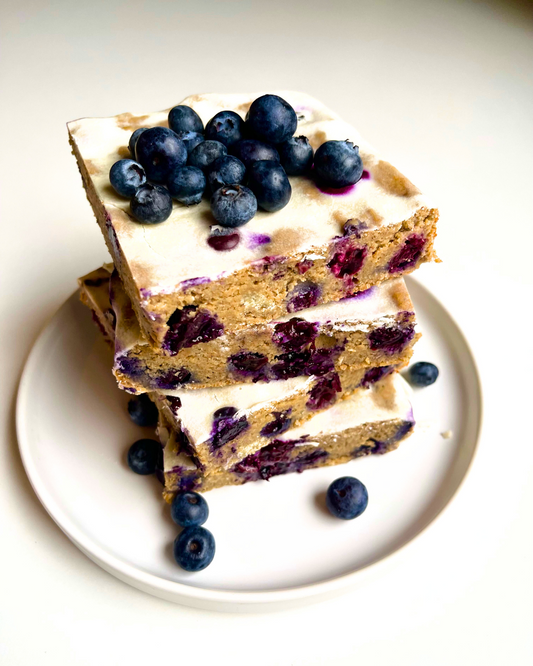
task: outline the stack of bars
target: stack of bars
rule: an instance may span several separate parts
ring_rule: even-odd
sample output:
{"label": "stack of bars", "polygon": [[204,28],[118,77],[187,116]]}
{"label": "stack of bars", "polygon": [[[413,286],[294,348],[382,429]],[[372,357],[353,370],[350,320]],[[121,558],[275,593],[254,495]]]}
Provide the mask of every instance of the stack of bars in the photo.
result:
{"label": "stack of bars", "polygon": [[[365,172],[357,185],[338,191],[320,189],[310,177],[291,177],[292,197],[288,205],[276,213],[259,212],[246,226],[231,230],[232,243],[211,242],[221,236],[206,201],[191,207],[175,204],[170,218],[162,224],[138,224],[128,213],[128,201],[117,195],[109,184],[109,170],[116,160],[129,156],[128,143],[132,132],[140,127],[167,126],[167,112],[135,116],[129,113],[106,119],[83,119],[69,124],[70,139],[90,202],[114,262],[80,278],[81,297],[114,350],[113,372],[121,388],[133,394],[148,393],[159,410],[158,434],[162,445],[164,496],[169,502],[178,490],[205,490],[348,461],[356,457],[393,450],[412,432],[414,421],[408,388],[397,371],[407,365],[420,332],[403,276],[436,257],[433,249],[438,213],[407,178],[370,148],[352,127],[307,94],[283,93],[298,115],[297,135],[306,135],[315,149],[325,141],[349,139],[359,146]],[[205,123],[220,110],[231,109],[244,117],[255,95],[203,95],[187,98],[182,104],[191,106]]]}

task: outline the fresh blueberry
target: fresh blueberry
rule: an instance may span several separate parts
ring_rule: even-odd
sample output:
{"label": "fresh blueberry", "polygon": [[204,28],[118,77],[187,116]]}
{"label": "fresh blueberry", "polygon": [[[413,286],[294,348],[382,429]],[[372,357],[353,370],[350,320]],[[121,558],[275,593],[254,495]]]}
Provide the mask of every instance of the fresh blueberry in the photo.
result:
{"label": "fresh blueberry", "polygon": [[199,494],[195,492],[183,492],[176,494],[171,505],[171,516],[173,521],[178,525],[182,527],[199,526],[205,523],[208,517],[209,512],[206,500]]}
{"label": "fresh blueberry", "polygon": [[142,185],[146,183],[146,175],[142,166],[138,163],[130,159],[123,159],[114,163],[110,170],[109,176],[111,184],[117,193],[122,196],[130,198],[133,197],[137,189]]}
{"label": "fresh blueberry", "polygon": [[219,225],[233,228],[241,226],[245,224],[254,217],[257,211],[257,201],[253,192],[246,187],[239,185],[223,186],[215,192],[211,199],[211,210]]}
{"label": "fresh blueberry", "polygon": [[437,366],[429,362],[418,362],[409,367],[408,376],[411,384],[418,387],[426,387],[435,383],[438,377],[439,373]]}
{"label": "fresh blueberry", "polygon": [[277,151],[273,146],[253,139],[245,139],[232,146],[232,154],[236,156],[245,166],[248,170],[255,161],[264,160],[271,160],[276,162],[280,161],[279,153]]}
{"label": "fresh blueberry", "polygon": [[289,103],[277,95],[266,94],[256,99],[251,105],[247,116],[247,120],[251,130],[255,136],[264,141],[276,144],[282,143],[290,138],[295,132],[297,125],[297,117],[296,113]]}
{"label": "fresh blueberry", "polygon": [[185,165],[187,158],[187,150],[183,141],[170,129],[162,127],[154,127],[147,130],[140,135],[136,144],[136,153],[137,159],[145,169],[148,180],[158,183],[165,183],[171,171],[180,166]]}
{"label": "fresh blueberry", "polygon": [[187,150],[187,153],[190,154],[191,152],[197,145],[205,140],[203,134],[198,132],[183,130],[175,132],[179,139],[183,141]]}
{"label": "fresh blueberry", "polygon": [[214,192],[225,185],[232,185],[241,184],[245,178],[246,169],[243,163],[236,157],[226,155],[217,159],[211,166],[208,173],[208,181],[211,192]]}
{"label": "fresh blueberry", "polygon": [[177,563],[180,567],[187,571],[194,572],[202,570],[208,566],[213,560],[215,553],[215,541],[211,532],[205,528],[200,526],[191,526],[184,529],[174,541],[174,556]]}
{"label": "fresh blueberry", "polygon": [[210,140],[206,140],[195,147],[189,155],[188,164],[206,171],[208,170],[215,160],[227,154],[227,148],[221,142]]}
{"label": "fresh blueberry", "polygon": [[149,475],[155,473],[160,466],[162,455],[161,445],[158,441],[150,439],[142,439],[135,442],[129,449],[127,458],[130,469],[134,472],[141,475]]}
{"label": "fresh blueberry", "polygon": [[149,224],[155,224],[165,221],[170,215],[172,211],[172,198],[168,191],[164,187],[147,183],[138,188],[130,203],[130,209],[133,216],[138,222]]}
{"label": "fresh blueberry", "polygon": [[368,501],[368,493],[366,487],[358,479],[351,477],[341,477],[332,482],[327,491],[326,498],[326,505],[333,516],[346,520],[349,520],[357,517],[363,513],[367,507]]}
{"label": "fresh blueberry", "polygon": [[157,425],[158,415],[158,411],[156,406],[150,399],[147,394],[141,394],[130,399],[128,403],[128,412],[131,419],[135,424],[141,427],[151,427]]}
{"label": "fresh blueberry", "polygon": [[359,181],[363,173],[363,165],[362,160],[359,154],[359,147],[348,141],[331,140],[324,143],[317,149],[314,159],[315,174],[319,183],[324,186],[338,189],[354,184]]}
{"label": "fresh blueberry", "polygon": [[169,113],[168,118],[169,128],[176,132],[181,131],[189,131],[203,133],[204,131],[204,126],[200,117],[191,107],[183,105],[179,105],[172,108]]}
{"label": "fresh blueberry", "polygon": [[135,154],[136,144],[139,137],[147,128],[137,128],[132,134],[129,141],[129,146],[128,146],[133,159],[136,159],[136,152]]}
{"label": "fresh blueberry", "polygon": [[200,203],[206,184],[206,180],[204,174],[201,169],[191,166],[184,166],[176,169],[171,173],[167,182],[167,186],[170,193],[173,198],[186,205],[191,205]]}
{"label": "fresh blueberry", "polygon": [[228,110],[219,112],[207,123],[205,131],[206,139],[219,141],[229,148],[229,147],[244,138],[244,121],[237,113]]}
{"label": "fresh blueberry", "polygon": [[281,163],[287,174],[292,176],[301,175],[308,173],[313,162],[313,150],[307,137],[303,136],[292,137],[277,147],[280,157]]}
{"label": "fresh blueberry", "polygon": [[248,185],[257,198],[258,206],[267,211],[272,212],[277,211],[286,206],[291,197],[291,188],[289,180],[282,166],[274,161],[261,160],[253,163],[250,169],[248,181]]}

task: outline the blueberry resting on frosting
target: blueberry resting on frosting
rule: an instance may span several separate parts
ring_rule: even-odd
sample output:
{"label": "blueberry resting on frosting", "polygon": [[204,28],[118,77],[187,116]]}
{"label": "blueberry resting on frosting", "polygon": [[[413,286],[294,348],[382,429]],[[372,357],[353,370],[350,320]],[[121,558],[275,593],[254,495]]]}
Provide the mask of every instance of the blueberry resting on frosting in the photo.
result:
{"label": "blueberry resting on frosting", "polygon": [[211,201],[211,210],[219,225],[232,228],[242,226],[252,219],[257,211],[257,201],[255,196],[249,188],[239,185],[230,185],[218,189],[213,195]]}
{"label": "blueberry resting on frosting", "polygon": [[138,188],[130,203],[130,209],[133,216],[138,222],[149,224],[156,224],[165,221],[170,215],[172,211],[172,199],[167,189],[161,186],[147,183]]}
{"label": "blueberry resting on frosting", "polygon": [[188,160],[189,165],[202,169],[203,171],[207,171],[215,160],[227,154],[227,150],[226,146],[218,141],[210,140],[206,140],[195,147],[190,154]]}
{"label": "blueberry resting on frosting", "polygon": [[206,125],[205,133],[206,139],[215,140],[221,142],[229,148],[234,144],[244,138],[244,121],[238,114],[232,111],[221,111],[214,116]]}
{"label": "blueberry resting on frosting", "polygon": [[213,162],[208,171],[208,181],[210,190],[212,193],[225,185],[232,185],[241,184],[245,177],[246,169],[243,163],[235,157],[227,155],[219,158]]}
{"label": "blueberry resting on frosting", "polygon": [[280,161],[280,157],[276,149],[272,146],[264,142],[252,139],[245,139],[235,144],[232,148],[232,154],[238,158],[245,166],[246,168],[250,168],[255,161],[264,160],[272,160],[278,162]]}
{"label": "blueberry resting on frosting", "polygon": [[307,137],[303,136],[293,137],[281,144],[277,147],[280,157],[281,163],[287,174],[292,176],[303,175],[309,172],[313,162],[313,150]]}
{"label": "blueberry resting on frosting", "polygon": [[247,121],[251,131],[258,139],[275,144],[282,143],[290,138],[296,130],[297,124],[297,117],[296,113],[290,104],[277,95],[267,94],[256,99],[251,105],[247,117]]}
{"label": "blueberry resting on frosting", "polygon": [[198,132],[184,130],[180,130],[174,133],[184,142],[188,154],[200,143],[204,141],[205,139],[204,135]]}
{"label": "blueberry resting on frosting", "polygon": [[356,183],[361,179],[363,172],[363,165],[362,160],[359,154],[359,147],[348,141],[340,141],[332,140],[324,143],[317,149],[314,159],[315,173],[318,183],[325,186],[339,189]]}
{"label": "blueberry resting on frosting", "polygon": [[124,159],[115,162],[111,168],[109,176],[111,185],[119,195],[130,198],[133,197],[138,188],[146,183],[146,175],[142,166],[133,160],[129,159]]}
{"label": "blueberry resting on frosting", "polygon": [[148,180],[157,183],[165,183],[171,171],[177,167],[186,165],[187,159],[187,150],[184,144],[171,129],[160,127],[155,127],[146,130],[138,138],[135,149],[138,162],[144,167]]}
{"label": "blueberry resting on frosting", "polygon": [[206,179],[201,169],[191,166],[184,166],[176,169],[171,173],[167,183],[168,190],[171,196],[178,201],[186,205],[199,204],[206,186]]}
{"label": "blueberry resting on frosting", "polygon": [[190,107],[185,105],[177,105],[170,110],[168,117],[168,121],[170,129],[176,132],[181,131],[189,131],[203,133],[204,131],[204,126],[202,121],[198,114]]}
{"label": "blueberry resting on frosting", "polygon": [[292,190],[287,176],[282,166],[274,161],[258,161],[253,164],[249,171],[248,185],[255,195],[259,206],[264,210],[271,212],[277,211],[286,206],[290,199]]}
{"label": "blueberry resting on frosting", "polygon": [[133,159],[137,159],[136,158],[135,150],[137,141],[139,137],[147,128],[137,128],[132,134],[130,138],[128,146]]}

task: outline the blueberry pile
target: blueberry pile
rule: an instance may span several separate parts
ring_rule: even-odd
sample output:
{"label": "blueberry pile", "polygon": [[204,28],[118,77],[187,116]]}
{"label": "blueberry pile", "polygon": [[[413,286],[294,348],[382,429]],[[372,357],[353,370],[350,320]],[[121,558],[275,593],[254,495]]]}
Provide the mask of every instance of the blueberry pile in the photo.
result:
{"label": "blueberry pile", "polygon": [[205,195],[209,197],[212,214],[219,226],[229,228],[241,227],[253,218],[258,208],[270,212],[281,210],[290,200],[292,191],[289,176],[312,175],[320,187],[339,189],[354,184],[363,176],[363,166],[358,147],[347,141],[327,141],[314,153],[306,136],[293,137],[297,127],[296,111],[280,96],[266,94],[252,102],[245,120],[232,110],[218,112],[205,126],[196,112],[188,106],[178,105],[169,112],[168,127],[139,128],[130,136],[129,147],[132,159],[123,159],[113,164],[109,175],[111,184],[118,194],[131,200],[130,211],[135,220],[144,224],[156,224],[167,220],[172,211],[173,200],[188,206],[199,203]]}

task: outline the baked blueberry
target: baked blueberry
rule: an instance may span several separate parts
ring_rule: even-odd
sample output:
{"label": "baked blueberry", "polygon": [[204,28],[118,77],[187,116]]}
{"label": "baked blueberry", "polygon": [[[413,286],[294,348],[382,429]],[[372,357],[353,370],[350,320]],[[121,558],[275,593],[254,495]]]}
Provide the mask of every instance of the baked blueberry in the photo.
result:
{"label": "baked blueberry", "polygon": [[129,141],[129,145],[128,146],[133,159],[136,159],[135,148],[136,148],[136,144],[139,137],[147,128],[137,128],[132,134]]}
{"label": "baked blueberry", "polygon": [[438,377],[439,373],[437,366],[429,362],[417,362],[410,367],[408,373],[408,377],[411,384],[418,387],[426,387],[435,383]]}
{"label": "baked blueberry", "polygon": [[138,161],[144,167],[148,180],[158,183],[164,183],[173,169],[185,165],[187,158],[187,150],[184,143],[172,130],[162,127],[154,127],[147,130],[140,135],[136,144],[136,156]]}
{"label": "baked blueberry", "polygon": [[236,156],[245,166],[248,169],[255,161],[264,160],[280,161],[279,153],[277,151],[273,146],[257,140],[251,139],[245,139],[232,146],[232,154]]}
{"label": "baked blueberry", "polygon": [[200,494],[190,491],[177,493],[171,504],[171,516],[173,521],[178,525],[182,527],[199,526],[205,523],[208,517],[209,512],[206,500]]}
{"label": "baked blueberry", "polygon": [[333,516],[346,520],[349,520],[357,517],[363,513],[367,507],[368,501],[368,493],[366,488],[362,482],[355,478],[351,477],[341,477],[332,482],[327,491],[326,498],[326,505]]}
{"label": "baked blueberry", "polygon": [[227,147],[218,141],[206,140],[195,147],[191,152],[188,159],[188,164],[206,171],[208,170],[215,160],[227,154]]}
{"label": "baked blueberry", "polygon": [[155,473],[161,464],[162,454],[161,444],[158,441],[150,439],[142,439],[135,442],[129,449],[127,458],[130,469],[134,472],[141,475],[149,475]]}
{"label": "baked blueberry", "polygon": [[198,114],[190,107],[185,105],[179,105],[172,108],[169,113],[168,118],[169,128],[176,132],[181,131],[189,131],[203,133],[204,131],[204,126],[202,121]]}
{"label": "baked blueberry", "polygon": [[348,141],[331,140],[324,143],[317,149],[314,158],[315,175],[319,184],[327,187],[336,188],[342,188],[354,184],[359,181],[363,173],[363,165],[362,160],[359,154],[359,147]]}
{"label": "baked blueberry", "polygon": [[307,137],[303,136],[292,137],[277,147],[280,157],[281,163],[287,174],[292,176],[301,175],[308,173],[313,162],[313,150]]}
{"label": "baked blueberry", "polygon": [[186,205],[199,204],[206,186],[206,180],[203,171],[197,167],[189,166],[183,166],[177,168],[171,173],[167,182],[167,186],[171,197]]}
{"label": "baked blueberry", "polygon": [[128,412],[131,419],[135,424],[141,427],[151,427],[156,425],[158,420],[158,411],[156,406],[150,399],[147,394],[141,394],[131,398],[128,403]]}
{"label": "baked blueberry", "polygon": [[119,195],[130,198],[133,197],[137,189],[142,185],[146,183],[146,175],[142,166],[133,160],[129,159],[123,159],[114,163],[110,170],[109,176],[111,185]]}
{"label": "baked blueberry", "polygon": [[215,541],[211,532],[205,528],[200,526],[191,526],[184,529],[174,541],[174,557],[178,565],[186,571],[195,572],[205,569],[213,560],[215,553]]}
{"label": "baked blueberry", "polygon": [[288,178],[282,166],[274,161],[261,160],[253,163],[249,171],[248,186],[256,196],[258,206],[267,211],[272,212],[282,209],[289,201],[291,197],[291,186]]}
{"label": "baked blueberry", "polygon": [[267,94],[256,99],[251,105],[247,117],[247,121],[251,130],[255,136],[261,140],[275,144],[278,144],[288,140],[295,132],[297,125],[297,117],[296,113],[290,104],[277,95]]}
{"label": "baked blueberry", "polygon": [[198,132],[183,130],[181,130],[174,133],[184,142],[188,155],[197,145],[205,140],[204,135]]}
{"label": "baked blueberry", "polygon": [[229,148],[234,144],[244,138],[244,121],[237,113],[228,110],[217,113],[207,124],[205,131],[206,139],[219,141]]}
{"label": "baked blueberry", "polygon": [[225,185],[232,185],[241,184],[245,178],[246,169],[243,163],[236,157],[226,155],[216,159],[210,167],[208,173],[208,180],[210,191],[214,192]]}
{"label": "baked blueberry", "polygon": [[241,185],[229,185],[218,189],[213,195],[211,199],[211,210],[219,225],[233,228],[241,226],[245,224],[252,219],[257,211],[257,201],[253,192],[249,189]]}
{"label": "baked blueberry", "polygon": [[172,199],[167,189],[161,186],[147,183],[138,188],[130,203],[130,210],[134,218],[139,222],[147,224],[155,224],[165,221],[170,215],[172,211]]}

